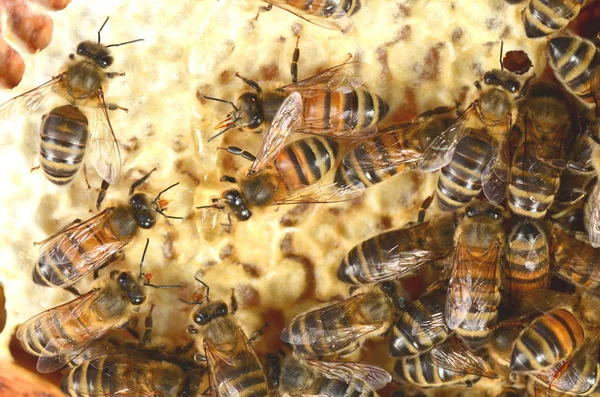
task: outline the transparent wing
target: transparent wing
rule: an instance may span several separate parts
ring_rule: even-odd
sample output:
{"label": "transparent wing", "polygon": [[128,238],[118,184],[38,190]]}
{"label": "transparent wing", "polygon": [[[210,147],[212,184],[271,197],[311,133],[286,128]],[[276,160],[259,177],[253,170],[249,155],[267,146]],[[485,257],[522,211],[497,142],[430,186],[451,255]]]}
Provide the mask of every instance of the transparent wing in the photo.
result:
{"label": "transparent wing", "polygon": [[600,248],[600,183],[597,183],[592,193],[588,199],[589,201],[586,205],[588,206],[588,210],[589,214],[588,219],[588,234],[591,246],[595,248]]}
{"label": "transparent wing", "polygon": [[54,236],[44,241],[40,248],[40,259],[45,257],[47,261],[63,271],[62,276],[52,280],[53,284],[63,287],[70,286],[94,270],[106,263],[111,257],[115,253],[128,243],[131,239],[113,240],[106,239],[101,244],[97,237],[97,231],[103,229],[105,225],[113,216],[115,209],[111,207],[86,221],[63,230]]}
{"label": "transparent wing", "polygon": [[563,293],[548,289],[536,289],[527,293],[522,300],[520,306],[520,310],[524,313],[540,312],[546,314],[559,307],[569,306],[574,304],[578,299],[576,296]]}
{"label": "transparent wing", "polygon": [[594,248],[588,244],[573,237],[556,226],[553,229],[553,239],[556,246],[561,247],[560,253],[556,252],[554,256],[554,264],[556,272],[561,276],[573,280],[580,280],[580,282],[585,284],[589,281],[600,283],[600,266],[596,265],[597,255]]}
{"label": "transparent wing", "polygon": [[[345,33],[349,32],[353,26],[349,17],[345,11],[340,9],[333,15],[328,17],[326,16],[314,15],[309,13],[289,4],[290,0],[263,0],[268,3],[287,11],[309,22],[327,29],[334,30],[339,30]],[[325,6],[324,2],[320,0],[312,1],[312,8],[317,10]]]}
{"label": "transparent wing", "polygon": [[318,94],[328,90],[336,92],[348,93],[363,85],[363,80],[353,71],[360,67],[361,63],[357,62],[345,62],[345,63],[332,67],[317,74],[287,86],[282,87],[281,89],[288,92],[297,92],[301,93],[303,98],[307,98]]}
{"label": "transparent wing", "polygon": [[96,110],[90,144],[90,156],[93,165],[100,177],[110,184],[114,184],[118,180],[121,170],[121,158],[119,146],[111,124],[103,94],[98,96],[98,106]]}
{"label": "transparent wing", "polygon": [[448,289],[442,287],[445,285],[441,283],[434,289],[429,291],[418,300],[413,302],[409,307],[409,311],[416,305],[424,304],[427,308],[429,314],[425,316],[420,315],[414,316],[415,322],[410,332],[410,340],[437,340],[439,335],[444,334],[449,334],[450,331],[446,324],[444,306]]}
{"label": "transparent wing", "polygon": [[[487,309],[496,304],[490,300],[495,296],[493,289],[497,288],[496,276],[499,257],[500,243],[494,243],[484,252],[475,252],[467,246],[463,240],[459,239],[456,249],[456,255],[450,281],[448,287],[445,316],[448,327],[452,330],[460,327],[471,330],[483,330],[487,325],[490,315]],[[472,313],[472,318],[467,320],[468,313]]]}
{"label": "transparent wing", "polygon": [[508,185],[510,178],[510,149],[508,139],[499,144],[495,139],[492,145],[492,156],[490,161],[482,173],[481,177],[483,190],[485,195],[491,203],[498,205],[504,201],[508,192]]}
{"label": "transparent wing", "polygon": [[590,82],[590,87],[592,96],[593,96],[596,108],[596,113],[597,117],[600,117],[600,68],[596,67],[592,74]]}
{"label": "transparent wing", "polygon": [[369,385],[372,389],[377,390],[382,388],[392,381],[391,375],[386,371],[376,366],[360,363],[333,361],[307,360],[308,364],[322,373],[329,378],[339,379],[347,383],[351,383],[355,379],[360,379]]}
{"label": "transparent wing", "polygon": [[262,145],[247,175],[254,174],[277,156],[289,136],[298,129],[302,121],[303,107],[301,94],[297,92],[292,92],[284,101],[278,110],[268,130]]}
{"label": "transparent wing", "polygon": [[55,89],[62,79],[63,75],[60,75],[53,78],[47,82],[31,90],[12,98],[0,105],[0,123],[4,121],[14,121],[35,111],[39,106],[43,104],[47,97],[47,95]]}
{"label": "transparent wing", "polygon": [[436,171],[450,163],[453,157],[459,141],[469,133],[471,129],[465,127],[465,120],[466,114],[473,110],[467,109],[456,122],[434,139],[428,147],[424,151],[418,162],[418,166],[421,171],[430,172]]}
{"label": "transparent wing", "polygon": [[496,378],[498,377],[492,368],[483,358],[479,357],[465,347],[460,343],[455,342],[451,343],[446,343],[432,348],[430,355],[433,362],[445,369],[456,373],[477,375],[489,378]]}
{"label": "transparent wing", "polygon": [[361,195],[366,187],[362,183],[358,184],[347,184],[341,185],[337,183],[332,183],[328,184],[324,183],[318,183],[300,189],[294,193],[273,202],[274,205],[313,203],[332,203],[348,201]]}

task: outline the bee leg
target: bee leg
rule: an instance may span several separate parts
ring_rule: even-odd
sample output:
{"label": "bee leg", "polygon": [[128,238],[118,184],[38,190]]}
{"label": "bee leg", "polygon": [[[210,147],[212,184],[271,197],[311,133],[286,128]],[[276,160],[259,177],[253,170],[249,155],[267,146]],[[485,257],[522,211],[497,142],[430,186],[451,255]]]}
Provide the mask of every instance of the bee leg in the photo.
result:
{"label": "bee leg", "polygon": [[434,196],[432,195],[425,199],[425,200],[421,205],[421,207],[418,214],[418,219],[417,223],[419,224],[423,223],[425,219],[426,211],[429,207],[430,206],[432,201],[433,201]]}
{"label": "bee leg", "polygon": [[145,320],[145,329],[141,342],[142,345],[147,345],[151,338],[153,325],[152,312],[154,308],[153,304],[150,309],[149,313]]}
{"label": "bee leg", "polygon": [[30,171],[31,173],[36,170],[40,168],[40,166],[37,166],[30,169]]}
{"label": "bee leg", "polygon": [[125,76],[125,73],[112,72],[108,72],[104,75],[106,75],[106,77],[112,79],[112,78]]}
{"label": "bee leg", "polygon": [[119,109],[124,111],[127,112],[128,112],[128,108],[125,108],[113,103],[107,103],[106,106],[108,110],[115,110]]}
{"label": "bee leg", "polygon": [[259,16],[261,12],[267,12],[272,10],[273,6],[273,5],[269,3],[267,6],[260,6],[258,11],[254,19],[254,21],[257,21]]}
{"label": "bee leg", "polygon": [[222,176],[220,179],[221,182],[226,182],[234,184],[237,184],[237,181],[235,177],[227,176]]}
{"label": "bee leg", "polygon": [[99,271],[105,268],[116,259],[116,254],[112,254],[114,255],[111,255],[110,259],[106,261],[106,263],[100,266],[94,270],[93,275],[93,279],[95,280],[99,278]]}
{"label": "bee leg", "polygon": [[225,147],[219,147],[218,149],[227,151],[228,153],[241,156],[246,159],[250,161],[255,161],[256,157],[256,156],[251,153],[240,148],[235,146],[229,146]]}
{"label": "bee leg", "polygon": [[107,181],[103,180],[100,189],[97,199],[96,204],[96,208],[99,210],[103,201],[104,201],[106,194],[107,190],[110,186],[110,185]]}
{"label": "bee leg", "polygon": [[71,286],[67,287],[64,287],[65,290],[69,292],[78,297],[82,296],[81,295],[78,290]]}
{"label": "bee leg", "polygon": [[517,101],[525,97],[526,96],[532,81],[536,76],[536,75],[534,72],[525,82],[519,93],[519,94],[515,99],[515,101]]}
{"label": "bee leg", "polygon": [[83,170],[84,180],[87,186],[88,191],[90,188],[91,190],[91,185],[89,183],[87,175],[87,169],[86,164],[83,164]]}
{"label": "bee leg", "polygon": [[211,386],[207,387],[201,394],[202,395],[209,395],[211,392]]}
{"label": "bee leg", "polygon": [[134,182],[131,187],[129,193],[130,197],[132,195],[136,188],[137,188],[142,184],[149,178],[151,174],[157,170],[156,166],[155,168],[152,169],[152,170],[142,177]]}
{"label": "bee leg", "polygon": [[132,328],[128,326],[125,327],[125,328],[127,332],[131,334],[135,339],[140,340],[140,336],[138,332]]}
{"label": "bee leg", "polygon": [[236,73],[236,77],[240,78],[242,81],[253,89],[258,93],[261,93],[262,91],[259,85],[253,80],[242,77],[237,71]]}
{"label": "bee leg", "polygon": [[235,314],[237,312],[238,306],[237,300],[235,297],[235,291],[232,287],[231,301],[230,306],[231,304],[231,314]]}
{"label": "bee leg", "polygon": [[299,47],[298,47],[300,36],[298,36],[297,39],[295,48],[293,53],[293,57],[291,65],[291,71],[292,83],[296,83],[297,81],[298,69],[298,62],[300,54]]}
{"label": "bee leg", "polygon": [[263,333],[264,331],[269,325],[268,323],[265,323],[261,328],[253,332],[251,336],[248,340],[250,344],[254,343]]}
{"label": "bee leg", "polygon": [[187,343],[187,344],[179,346],[176,349],[176,353],[181,355],[185,355],[186,354],[192,349],[194,345],[194,341],[191,341]]}

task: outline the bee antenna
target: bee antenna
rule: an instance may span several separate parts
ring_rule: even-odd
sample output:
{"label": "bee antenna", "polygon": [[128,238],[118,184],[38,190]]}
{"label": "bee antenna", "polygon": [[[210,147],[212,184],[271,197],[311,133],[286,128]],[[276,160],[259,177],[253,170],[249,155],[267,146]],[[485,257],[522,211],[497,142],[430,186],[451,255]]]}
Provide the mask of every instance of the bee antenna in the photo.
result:
{"label": "bee antenna", "polygon": [[144,41],[144,39],[142,38],[138,39],[137,39],[129,41],[116,44],[107,45],[106,47],[115,47],[125,45],[142,41]]}
{"label": "bee antenna", "polygon": [[221,131],[209,138],[207,142],[209,142],[213,140],[219,136],[223,134],[227,131],[233,128],[236,124],[235,123],[241,118],[239,117],[235,117],[232,122],[230,126],[227,127]]}
{"label": "bee antenna", "polygon": [[108,21],[109,20],[109,16],[108,15],[104,22],[101,26],[97,33],[98,37],[98,44],[100,44],[101,40],[101,32],[104,27]]}
{"label": "bee antenna", "polygon": [[[139,278],[140,280],[144,279],[144,275],[142,271],[143,264],[149,243],[149,238],[147,238],[147,239],[143,253],[140,263],[139,272]],[[176,288],[180,288],[183,286],[179,285],[156,285],[152,284],[147,281],[144,281],[144,285],[150,287],[158,289]],[[151,311],[153,308],[152,306]]]}
{"label": "bee antenna", "polygon": [[503,41],[502,39],[501,44],[500,59],[499,59],[502,72],[504,69],[502,56],[503,54]]}
{"label": "bee antenna", "polygon": [[178,182],[171,185],[160,192],[153,201],[153,203],[157,203],[157,201],[161,198],[162,194],[174,187],[178,185],[180,183]]}
{"label": "bee antenna", "polygon": [[230,104],[237,113],[239,110],[233,102],[226,100],[218,98],[206,96],[201,94],[205,99],[211,100],[224,103]]}
{"label": "bee antenna", "polygon": [[206,288],[205,298],[207,302],[210,302],[209,296],[210,288],[208,285],[199,278],[196,276],[195,275],[195,280],[199,282],[201,284]]}
{"label": "bee antenna", "polygon": [[149,243],[149,238],[147,238],[147,239],[143,253],[140,263],[139,268],[139,279],[140,281],[143,277],[143,273],[142,270],[143,264],[147,250]]}
{"label": "bee antenna", "polygon": [[163,193],[178,185],[180,183],[178,182],[174,184],[161,191],[156,197],[153,201],[153,204],[155,204],[155,211],[164,217],[168,219],[177,219],[182,220],[185,218],[181,217],[171,216],[166,214],[160,207],[161,206],[156,206],[156,204],[161,197]]}

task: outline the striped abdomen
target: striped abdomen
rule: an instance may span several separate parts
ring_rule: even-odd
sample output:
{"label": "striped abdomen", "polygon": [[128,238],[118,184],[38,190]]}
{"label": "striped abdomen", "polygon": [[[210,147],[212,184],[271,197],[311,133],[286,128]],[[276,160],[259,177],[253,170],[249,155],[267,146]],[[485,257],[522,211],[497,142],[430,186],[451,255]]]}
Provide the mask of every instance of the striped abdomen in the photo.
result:
{"label": "striped abdomen", "polygon": [[585,0],[530,0],[528,7],[523,10],[523,19],[526,33],[528,37],[533,38],[541,37],[549,35],[563,28],[573,19],[577,16],[584,1]]}
{"label": "striped abdomen", "polygon": [[481,176],[483,171],[490,161],[492,156],[492,148],[490,139],[482,134],[472,131],[463,138],[458,144],[451,162],[439,171],[434,204],[443,211],[454,211],[463,207],[479,194],[482,188]]}
{"label": "striped abdomen", "polygon": [[581,241],[570,236],[558,227],[554,227],[553,232],[553,255],[555,266],[555,273],[561,278],[574,285],[597,291],[600,290],[600,249],[594,248],[588,243]]}
{"label": "striped abdomen", "polygon": [[528,149],[527,143],[518,147],[513,161],[509,186],[508,203],[511,210],[514,214],[527,218],[536,219],[540,219],[544,217],[554,200],[554,196],[558,190],[559,186],[562,169],[539,159],[532,150]]}
{"label": "striped abdomen", "polygon": [[394,357],[403,356],[410,356],[419,354],[444,341],[448,336],[450,331],[446,325],[444,317],[444,310],[446,295],[446,288],[440,288],[432,293],[422,297],[418,300],[414,301],[408,306],[407,310],[402,313],[400,318],[393,328],[389,348],[390,355]]}
{"label": "striped abdomen", "polygon": [[550,39],[549,44],[550,63],[558,80],[570,91],[578,96],[582,101],[586,102],[590,105],[594,104],[595,100],[591,88],[592,77],[594,73],[599,73],[600,61],[600,52],[592,42],[583,39],[579,37],[559,37]]}
{"label": "striped abdomen", "polygon": [[505,266],[503,281],[505,285],[504,289],[506,296],[507,307],[516,308],[523,296],[529,291],[536,289],[545,289],[549,287],[550,267],[548,239],[544,231],[535,223],[527,221],[522,223],[515,225],[508,239],[508,250],[506,268]]}
{"label": "striped abdomen", "polygon": [[45,175],[52,182],[61,185],[71,181],[79,169],[85,153],[85,149],[89,138],[88,121],[86,117],[76,106],[66,105],[54,109],[42,118],[41,137],[41,165]]}
{"label": "striped abdomen", "polygon": [[333,167],[338,153],[339,146],[335,141],[321,137],[311,137],[295,141],[285,146],[277,156],[274,162],[279,177],[290,194],[304,187],[309,186],[320,181],[323,176]]}
{"label": "striped abdomen", "polygon": [[141,387],[138,383],[140,376],[139,372],[145,368],[138,368],[132,364],[132,358],[127,356],[119,355],[111,356],[109,355],[88,361],[71,369],[62,381],[61,388],[66,394],[72,397],[100,397],[108,395],[117,395],[128,389],[131,390],[137,390]]}
{"label": "striped abdomen", "polygon": [[[211,363],[209,360],[209,367],[211,370],[211,387],[215,396],[222,397],[242,397],[246,396],[259,397],[265,397],[271,394],[268,388],[266,376],[260,364],[252,353],[245,349],[240,349],[233,354],[227,354],[229,365],[222,363]],[[212,384],[214,380],[218,384]],[[231,387],[235,384],[235,390]]]}
{"label": "striped abdomen", "polygon": [[533,371],[543,369],[553,365],[571,355],[571,353],[581,345],[584,339],[584,332],[579,322],[572,313],[564,309],[556,309],[537,318],[523,332],[516,341],[511,360],[511,370],[516,371]]}
{"label": "striped abdomen", "polygon": [[389,109],[387,105],[379,96],[363,89],[357,88],[356,90],[346,93],[329,90],[320,91],[313,95],[303,99],[304,116],[302,129],[307,130],[331,132],[332,134],[346,132],[350,130],[361,129],[373,126],[385,117]]}
{"label": "striped abdomen", "polygon": [[321,377],[322,383],[317,391],[314,395],[333,397],[373,397],[376,395],[372,388],[359,379],[354,379],[349,383],[336,379]]}
{"label": "striped abdomen", "polygon": [[293,0],[284,0],[287,4],[300,10],[315,16],[338,18],[347,15],[351,15],[357,12],[361,8],[360,0],[325,0],[319,1]]}
{"label": "striped abdomen", "polygon": [[431,350],[415,356],[405,357],[397,360],[394,368],[394,372],[397,377],[408,382],[421,387],[438,387],[454,385],[458,386],[471,385],[482,379],[480,375],[455,372],[444,368],[437,365],[431,356]]}

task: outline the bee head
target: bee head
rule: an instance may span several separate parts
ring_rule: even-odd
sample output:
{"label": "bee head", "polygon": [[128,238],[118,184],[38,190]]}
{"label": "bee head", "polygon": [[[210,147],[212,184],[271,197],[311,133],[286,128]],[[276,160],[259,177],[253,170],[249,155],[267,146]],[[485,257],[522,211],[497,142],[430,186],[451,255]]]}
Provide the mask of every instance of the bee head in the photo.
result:
{"label": "bee head", "polygon": [[233,189],[229,189],[224,192],[221,199],[219,200],[228,212],[232,214],[234,217],[240,221],[246,221],[252,216],[252,212],[248,209],[245,201],[242,195],[239,190]]}
{"label": "bee head", "polygon": [[192,315],[192,318],[195,324],[200,325],[204,325],[216,318],[226,316],[228,313],[228,308],[226,303],[221,301],[211,302],[205,305],[201,305],[197,306]]}
{"label": "bee head", "polygon": [[130,203],[134,211],[134,217],[136,222],[140,228],[146,229],[150,229],[155,225],[157,216],[154,206],[154,204],[146,194],[142,193],[134,193],[130,198]]}
{"label": "bee head", "polygon": [[77,47],[77,54],[90,59],[99,66],[104,69],[112,65],[114,60],[110,52],[106,46],[100,43],[88,40],[80,43]]}
{"label": "bee head", "polygon": [[[253,92],[246,92],[240,96],[237,102],[237,106],[239,110],[237,114],[238,121],[237,126],[253,129],[259,128],[263,122],[264,119],[262,106],[257,94]],[[231,115],[236,112],[232,112]]]}
{"label": "bee head", "polygon": [[116,277],[117,283],[120,287],[126,294],[131,304],[135,306],[138,306],[144,303],[146,299],[146,295],[143,284],[140,283],[137,278],[133,276],[132,272],[116,272],[111,274],[112,278]]}

